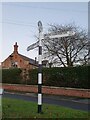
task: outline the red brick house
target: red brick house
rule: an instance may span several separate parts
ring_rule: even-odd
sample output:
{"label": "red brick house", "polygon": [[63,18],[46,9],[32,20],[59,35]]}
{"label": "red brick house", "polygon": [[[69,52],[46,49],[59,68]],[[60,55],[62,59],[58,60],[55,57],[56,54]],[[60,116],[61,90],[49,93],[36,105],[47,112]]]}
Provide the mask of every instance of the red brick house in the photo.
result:
{"label": "red brick house", "polygon": [[21,68],[25,68],[23,69],[27,68],[30,69],[34,69],[38,67],[38,65],[36,61],[37,60],[34,60],[25,56],[18,53],[18,48],[17,41],[14,46],[14,50],[12,54],[11,52],[11,55],[7,56],[9,57],[5,59],[1,64],[2,68],[9,68],[7,69],[12,68],[16,68],[14,67]]}

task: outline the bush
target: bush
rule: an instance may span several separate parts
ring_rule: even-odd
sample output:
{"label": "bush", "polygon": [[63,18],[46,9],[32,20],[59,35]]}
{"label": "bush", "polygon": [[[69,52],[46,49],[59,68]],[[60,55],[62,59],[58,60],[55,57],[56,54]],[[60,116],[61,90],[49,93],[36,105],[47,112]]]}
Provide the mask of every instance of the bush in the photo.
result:
{"label": "bush", "polygon": [[[88,72],[90,68],[90,66],[78,66],[80,67],[76,67],[64,68],[65,67],[59,68],[43,68],[43,85],[51,86],[66,87],[82,88],[90,88],[88,78],[89,78],[89,74]],[[37,83],[37,78],[38,70],[36,69],[34,70],[33,70],[29,72],[30,78],[28,81],[28,84],[37,84],[38,82]]]}
{"label": "bush", "polygon": [[13,68],[15,69],[2,69],[2,82],[4,83],[17,84],[21,83],[21,79],[22,80],[20,73],[21,75],[21,69]]}
{"label": "bush", "polygon": [[37,80],[38,76],[38,69],[32,69],[34,70],[29,70],[29,79],[27,80],[27,84],[33,85],[37,85],[38,81],[37,82],[38,78]]}
{"label": "bush", "polygon": [[82,67],[77,67],[63,68],[53,68],[45,70],[47,72],[43,72],[45,73],[44,76],[48,75],[48,79],[46,80],[45,80],[44,84],[47,85],[52,86],[67,87],[83,88],[90,88],[89,85],[88,76],[89,78],[88,74],[89,76],[88,72],[90,68],[88,65],[88,67],[86,66]]}
{"label": "bush", "polygon": [[[88,79],[90,75],[89,74],[90,66],[80,66],[78,67],[70,67],[66,68],[62,67],[54,68],[43,68],[43,85],[52,86],[62,87],[81,88],[88,88],[86,89],[90,88]],[[19,84],[21,83],[26,84],[33,85],[37,85],[38,83],[38,69],[34,69],[29,71],[29,79],[25,82],[23,82],[21,75],[21,69],[11,69],[5,70],[6,69],[2,70],[2,77],[3,83]]]}

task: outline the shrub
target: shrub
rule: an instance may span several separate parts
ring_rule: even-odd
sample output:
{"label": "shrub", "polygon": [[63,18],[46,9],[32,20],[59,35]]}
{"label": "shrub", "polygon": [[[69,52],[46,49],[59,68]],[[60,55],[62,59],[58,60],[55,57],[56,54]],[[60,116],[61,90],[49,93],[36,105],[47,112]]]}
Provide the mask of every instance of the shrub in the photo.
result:
{"label": "shrub", "polygon": [[2,69],[2,82],[5,83],[16,84],[21,83],[22,78],[21,77],[20,72],[21,74],[21,69],[13,68],[15,69]]}
{"label": "shrub", "polygon": [[[60,67],[56,68],[43,68],[43,85],[51,86],[66,87],[82,88],[90,88],[89,85],[89,80],[88,82],[89,75],[88,70],[89,72],[90,66],[80,66],[78,67],[72,67],[66,68],[62,67],[58,68]],[[29,72],[30,78],[28,81],[28,84],[35,84],[39,83],[37,81],[37,77],[38,71],[39,70],[35,69]]]}
{"label": "shrub", "polygon": [[34,70],[29,70],[29,79],[27,80],[27,84],[34,85],[36,85],[38,81],[37,82],[38,74],[38,69],[32,69]]}
{"label": "shrub", "polygon": [[44,75],[44,76],[48,75],[48,79],[46,81],[45,79],[44,85],[55,86],[64,87],[68,87],[83,88],[89,88],[89,82],[88,80],[89,76],[88,72],[90,68],[89,66],[87,67],[88,66],[84,66],[82,67],[77,67],[63,68],[53,68],[45,70]]}
{"label": "shrub", "polygon": [[[90,75],[89,74],[90,66],[80,66],[78,67],[70,67],[66,68],[62,67],[54,68],[43,68],[43,85],[51,86],[66,87],[82,88],[90,88],[89,84],[89,80],[88,79]],[[3,69],[2,72],[2,79],[3,83],[19,84],[22,83],[20,84],[24,83],[22,84],[37,85],[38,83],[38,69],[29,70],[29,78],[28,80],[23,82],[21,75],[21,69]]]}

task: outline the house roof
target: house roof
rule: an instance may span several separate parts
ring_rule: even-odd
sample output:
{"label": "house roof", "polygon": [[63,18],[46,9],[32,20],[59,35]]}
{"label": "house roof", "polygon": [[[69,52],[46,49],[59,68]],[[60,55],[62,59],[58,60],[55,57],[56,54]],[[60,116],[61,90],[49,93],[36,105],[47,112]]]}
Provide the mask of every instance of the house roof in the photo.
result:
{"label": "house roof", "polygon": [[38,62],[30,58],[20,54],[17,55],[20,55],[24,60],[29,61],[29,63],[33,65],[38,66]]}
{"label": "house roof", "polygon": [[14,46],[14,52],[13,53],[15,53],[15,52],[19,54],[17,55],[21,56],[25,61],[29,61],[29,63],[37,66],[38,64],[39,63],[34,60],[30,58],[18,53],[18,49],[17,41]]}
{"label": "house roof", "polygon": [[13,56],[13,54],[18,54],[23,60],[27,61],[31,64],[35,66],[38,66],[38,62],[35,60],[30,58],[18,53],[18,48],[17,41],[14,46],[14,50],[12,54],[8,55],[10,56],[3,61],[3,62],[9,58],[10,57],[11,60]]}

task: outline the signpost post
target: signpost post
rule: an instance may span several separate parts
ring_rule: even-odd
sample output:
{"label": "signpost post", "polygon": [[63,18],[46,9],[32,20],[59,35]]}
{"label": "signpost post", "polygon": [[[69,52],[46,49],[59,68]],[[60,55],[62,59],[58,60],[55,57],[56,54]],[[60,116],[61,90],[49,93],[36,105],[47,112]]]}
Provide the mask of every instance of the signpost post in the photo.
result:
{"label": "signpost post", "polygon": [[42,33],[43,29],[41,21],[38,22],[39,36],[39,43],[38,56],[38,66],[39,64],[38,73],[38,113],[41,113],[42,111]]}
{"label": "signpost post", "polygon": [[[38,47],[38,113],[42,113],[42,40],[44,39],[42,34],[43,30],[42,22],[40,20],[38,23],[39,37],[39,41],[38,41],[35,43],[27,47],[27,51],[31,50],[37,47]],[[55,35],[48,35],[44,36],[47,38],[48,36],[50,39],[54,38],[58,38],[72,36],[76,33],[74,32],[69,31],[66,33]]]}

